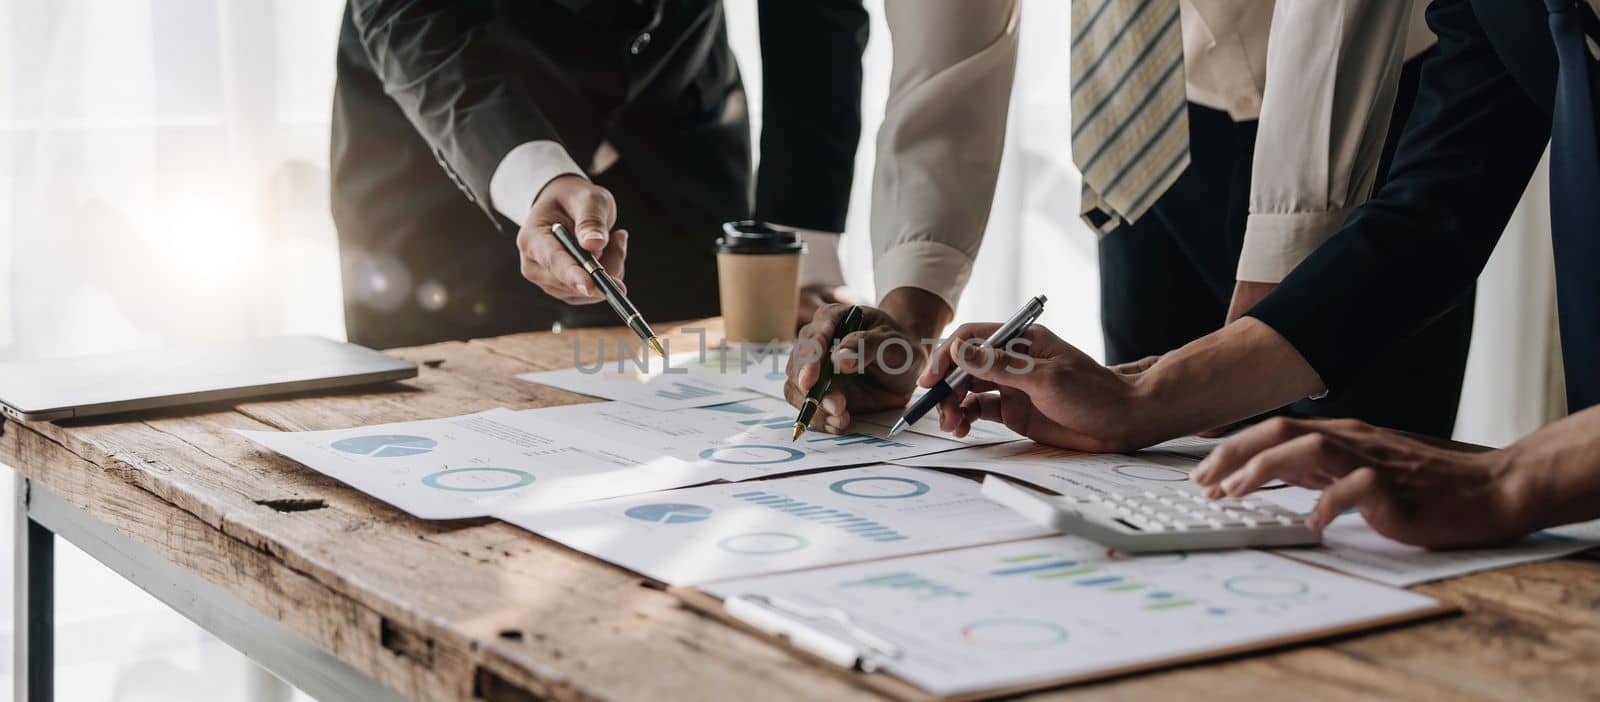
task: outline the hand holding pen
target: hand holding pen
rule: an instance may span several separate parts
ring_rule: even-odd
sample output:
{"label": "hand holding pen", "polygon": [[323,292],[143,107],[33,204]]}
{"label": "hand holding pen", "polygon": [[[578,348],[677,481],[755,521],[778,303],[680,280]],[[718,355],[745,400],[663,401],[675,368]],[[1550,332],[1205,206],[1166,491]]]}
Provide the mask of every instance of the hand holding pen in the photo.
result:
{"label": "hand holding pen", "polygon": [[977,351],[981,352],[966,360],[985,360],[986,369],[992,369],[999,352],[1024,334],[1042,313],[1047,298],[1041,295],[1030,299],[1005,323],[998,325],[982,325],[987,336],[981,344],[973,344],[972,332],[980,325],[963,325],[962,330],[970,335],[964,338],[961,333],[945,344],[924,373],[924,381],[931,380],[926,393],[919,398],[892,427],[888,436],[894,436],[914,424],[933,408],[945,403],[952,394],[957,402],[950,409],[956,408],[965,396],[965,385],[975,368],[954,363],[949,350],[954,343],[956,353]]}
{"label": "hand holding pen", "polygon": [[1171,401],[1152,391],[1148,375],[1161,372],[1161,361],[1148,368],[1107,367],[1038,324],[1028,325],[1008,344],[992,345],[982,341],[994,338],[1004,325],[992,323],[969,323],[960,326],[938,351],[919,380],[926,388],[961,370],[966,378],[938,403],[940,429],[964,437],[977,419],[1002,423],[1011,430],[1045,444],[1074,450],[1117,453],[1142,448],[1165,438],[1195,431],[1199,426],[1188,416],[1164,408]]}
{"label": "hand holding pen", "polygon": [[522,275],[548,295],[571,305],[592,304],[604,300],[603,293],[592,282],[591,277],[551,234],[551,226],[560,222],[574,235],[579,245],[621,286],[624,276],[624,265],[628,250],[629,232],[615,228],[616,208],[612,195],[603,188],[575,175],[564,175],[551,180],[540,192],[518,234],[516,242]]}
{"label": "hand holding pen", "polygon": [[904,407],[916,386],[916,375],[927,360],[927,347],[903,328],[885,311],[869,306],[859,306],[861,320],[858,330],[835,334],[851,309],[850,305],[834,304],[820,308],[812,322],[800,330],[788,362],[785,396],[791,405],[799,408],[818,383],[824,367],[849,376],[848,382],[834,382],[829,390],[820,397],[820,405],[809,424],[811,428],[841,434],[850,427],[852,415]]}
{"label": "hand holding pen", "polygon": [[860,328],[862,317],[861,307],[852,305],[835,327],[830,337],[830,344],[821,350],[822,359],[818,375],[802,402],[794,425],[792,440],[796,440],[811,423],[824,398],[831,391],[835,374],[835,363],[829,358],[831,351],[839,345],[842,339],[855,332]]}
{"label": "hand holding pen", "polygon": [[557,223],[550,226],[553,237],[572,259],[580,265],[595,287],[612,307],[624,324],[659,355],[664,357],[666,352],[660,341],[641,314],[628,298],[622,288],[562,224]]}

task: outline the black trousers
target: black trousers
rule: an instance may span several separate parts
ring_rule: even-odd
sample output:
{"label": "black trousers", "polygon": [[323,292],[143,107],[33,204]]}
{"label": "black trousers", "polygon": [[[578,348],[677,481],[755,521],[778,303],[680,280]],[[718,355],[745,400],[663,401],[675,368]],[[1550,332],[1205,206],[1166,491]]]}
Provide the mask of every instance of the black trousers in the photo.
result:
{"label": "black trousers", "polygon": [[[1118,228],[1100,240],[1101,308],[1108,363],[1123,363],[1170,351],[1219,328],[1226,317],[1245,231],[1257,123],[1235,122],[1225,113],[1190,104],[1191,165],[1139,222]],[[1298,402],[1284,410],[1288,415],[1312,417],[1353,417],[1379,425],[1447,438],[1454,426],[1470,339],[1476,288],[1467,290],[1457,304],[1345,388],[1336,388],[1328,398]],[[1384,180],[1397,138],[1415,98],[1420,65],[1428,53],[1406,64],[1375,189]]]}

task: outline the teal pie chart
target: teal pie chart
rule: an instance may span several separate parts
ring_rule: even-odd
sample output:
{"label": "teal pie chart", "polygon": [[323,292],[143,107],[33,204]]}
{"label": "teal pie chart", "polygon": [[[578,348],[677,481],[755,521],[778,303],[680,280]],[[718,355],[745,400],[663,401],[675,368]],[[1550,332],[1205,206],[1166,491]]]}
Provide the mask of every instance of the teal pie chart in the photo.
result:
{"label": "teal pie chart", "polygon": [[625,511],[624,515],[635,520],[665,524],[680,524],[704,521],[711,515],[712,510],[698,505],[671,503],[637,505]]}
{"label": "teal pie chart", "polygon": [[383,458],[410,456],[428,453],[437,446],[437,442],[430,438],[411,435],[370,435],[337,440],[331,444],[333,449],[346,453],[370,457]]}

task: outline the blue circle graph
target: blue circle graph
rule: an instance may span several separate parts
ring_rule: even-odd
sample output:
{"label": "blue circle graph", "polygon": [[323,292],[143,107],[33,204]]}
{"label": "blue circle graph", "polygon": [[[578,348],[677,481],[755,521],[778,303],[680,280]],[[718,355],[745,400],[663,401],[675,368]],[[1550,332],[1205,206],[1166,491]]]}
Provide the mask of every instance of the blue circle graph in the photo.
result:
{"label": "blue circle graph", "polygon": [[[927,494],[931,490],[927,484],[914,479],[894,477],[861,477],[837,481],[831,484],[830,488],[833,492],[844,495],[869,499],[902,499]],[[891,493],[884,489],[894,485],[907,486]],[[854,490],[850,489],[852,485],[858,486]],[[869,491],[861,491],[865,487]]]}
{"label": "blue circle graph", "polygon": [[717,543],[718,547],[727,552],[745,555],[772,555],[792,552],[805,548],[808,544],[807,539],[798,535],[779,532],[755,532],[726,537]]}
{"label": "blue circle graph", "polygon": [[[516,489],[535,482],[535,476],[525,471],[515,469],[494,467],[469,467],[443,470],[425,476],[421,482],[425,485],[438,489],[460,492],[492,492]],[[501,474],[513,478],[510,482],[472,486],[447,483],[446,479],[459,476],[485,473]]]}
{"label": "blue circle graph", "polygon": [[[764,465],[790,462],[802,459],[806,454],[802,451],[788,447],[770,445],[750,444],[731,445],[707,448],[699,454],[700,458],[719,463],[739,465]],[[780,456],[768,459],[762,459],[738,460],[722,456],[721,454],[740,449],[750,449],[767,450],[779,452]]]}
{"label": "blue circle graph", "polygon": [[330,445],[336,450],[347,453],[371,457],[384,458],[408,456],[427,453],[437,446],[437,442],[431,438],[408,435],[372,435],[347,438],[335,441]]}
{"label": "blue circle graph", "polygon": [[675,524],[699,522],[708,518],[713,513],[711,509],[697,505],[673,503],[651,504],[635,506],[625,511],[623,515],[636,520],[666,524]]}
{"label": "blue circle graph", "polygon": [[1306,594],[1310,589],[1306,583],[1294,578],[1272,575],[1245,575],[1228,578],[1224,583],[1225,589],[1239,595],[1256,598],[1272,598],[1295,597]]}

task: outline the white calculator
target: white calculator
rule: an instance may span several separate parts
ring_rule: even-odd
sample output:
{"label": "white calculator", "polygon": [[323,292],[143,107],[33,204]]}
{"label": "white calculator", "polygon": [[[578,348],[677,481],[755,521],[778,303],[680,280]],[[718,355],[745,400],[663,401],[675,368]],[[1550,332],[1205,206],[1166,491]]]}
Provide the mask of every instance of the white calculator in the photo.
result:
{"label": "white calculator", "polygon": [[992,475],[983,481],[982,492],[989,499],[1007,507],[1037,523],[1067,534],[1083,537],[1125,553],[1282,546],[1311,545],[1320,543],[1320,534],[1304,525],[1304,518],[1293,511],[1260,498],[1209,500],[1193,488],[1171,487],[1077,496],[1063,496],[1044,493]]}

